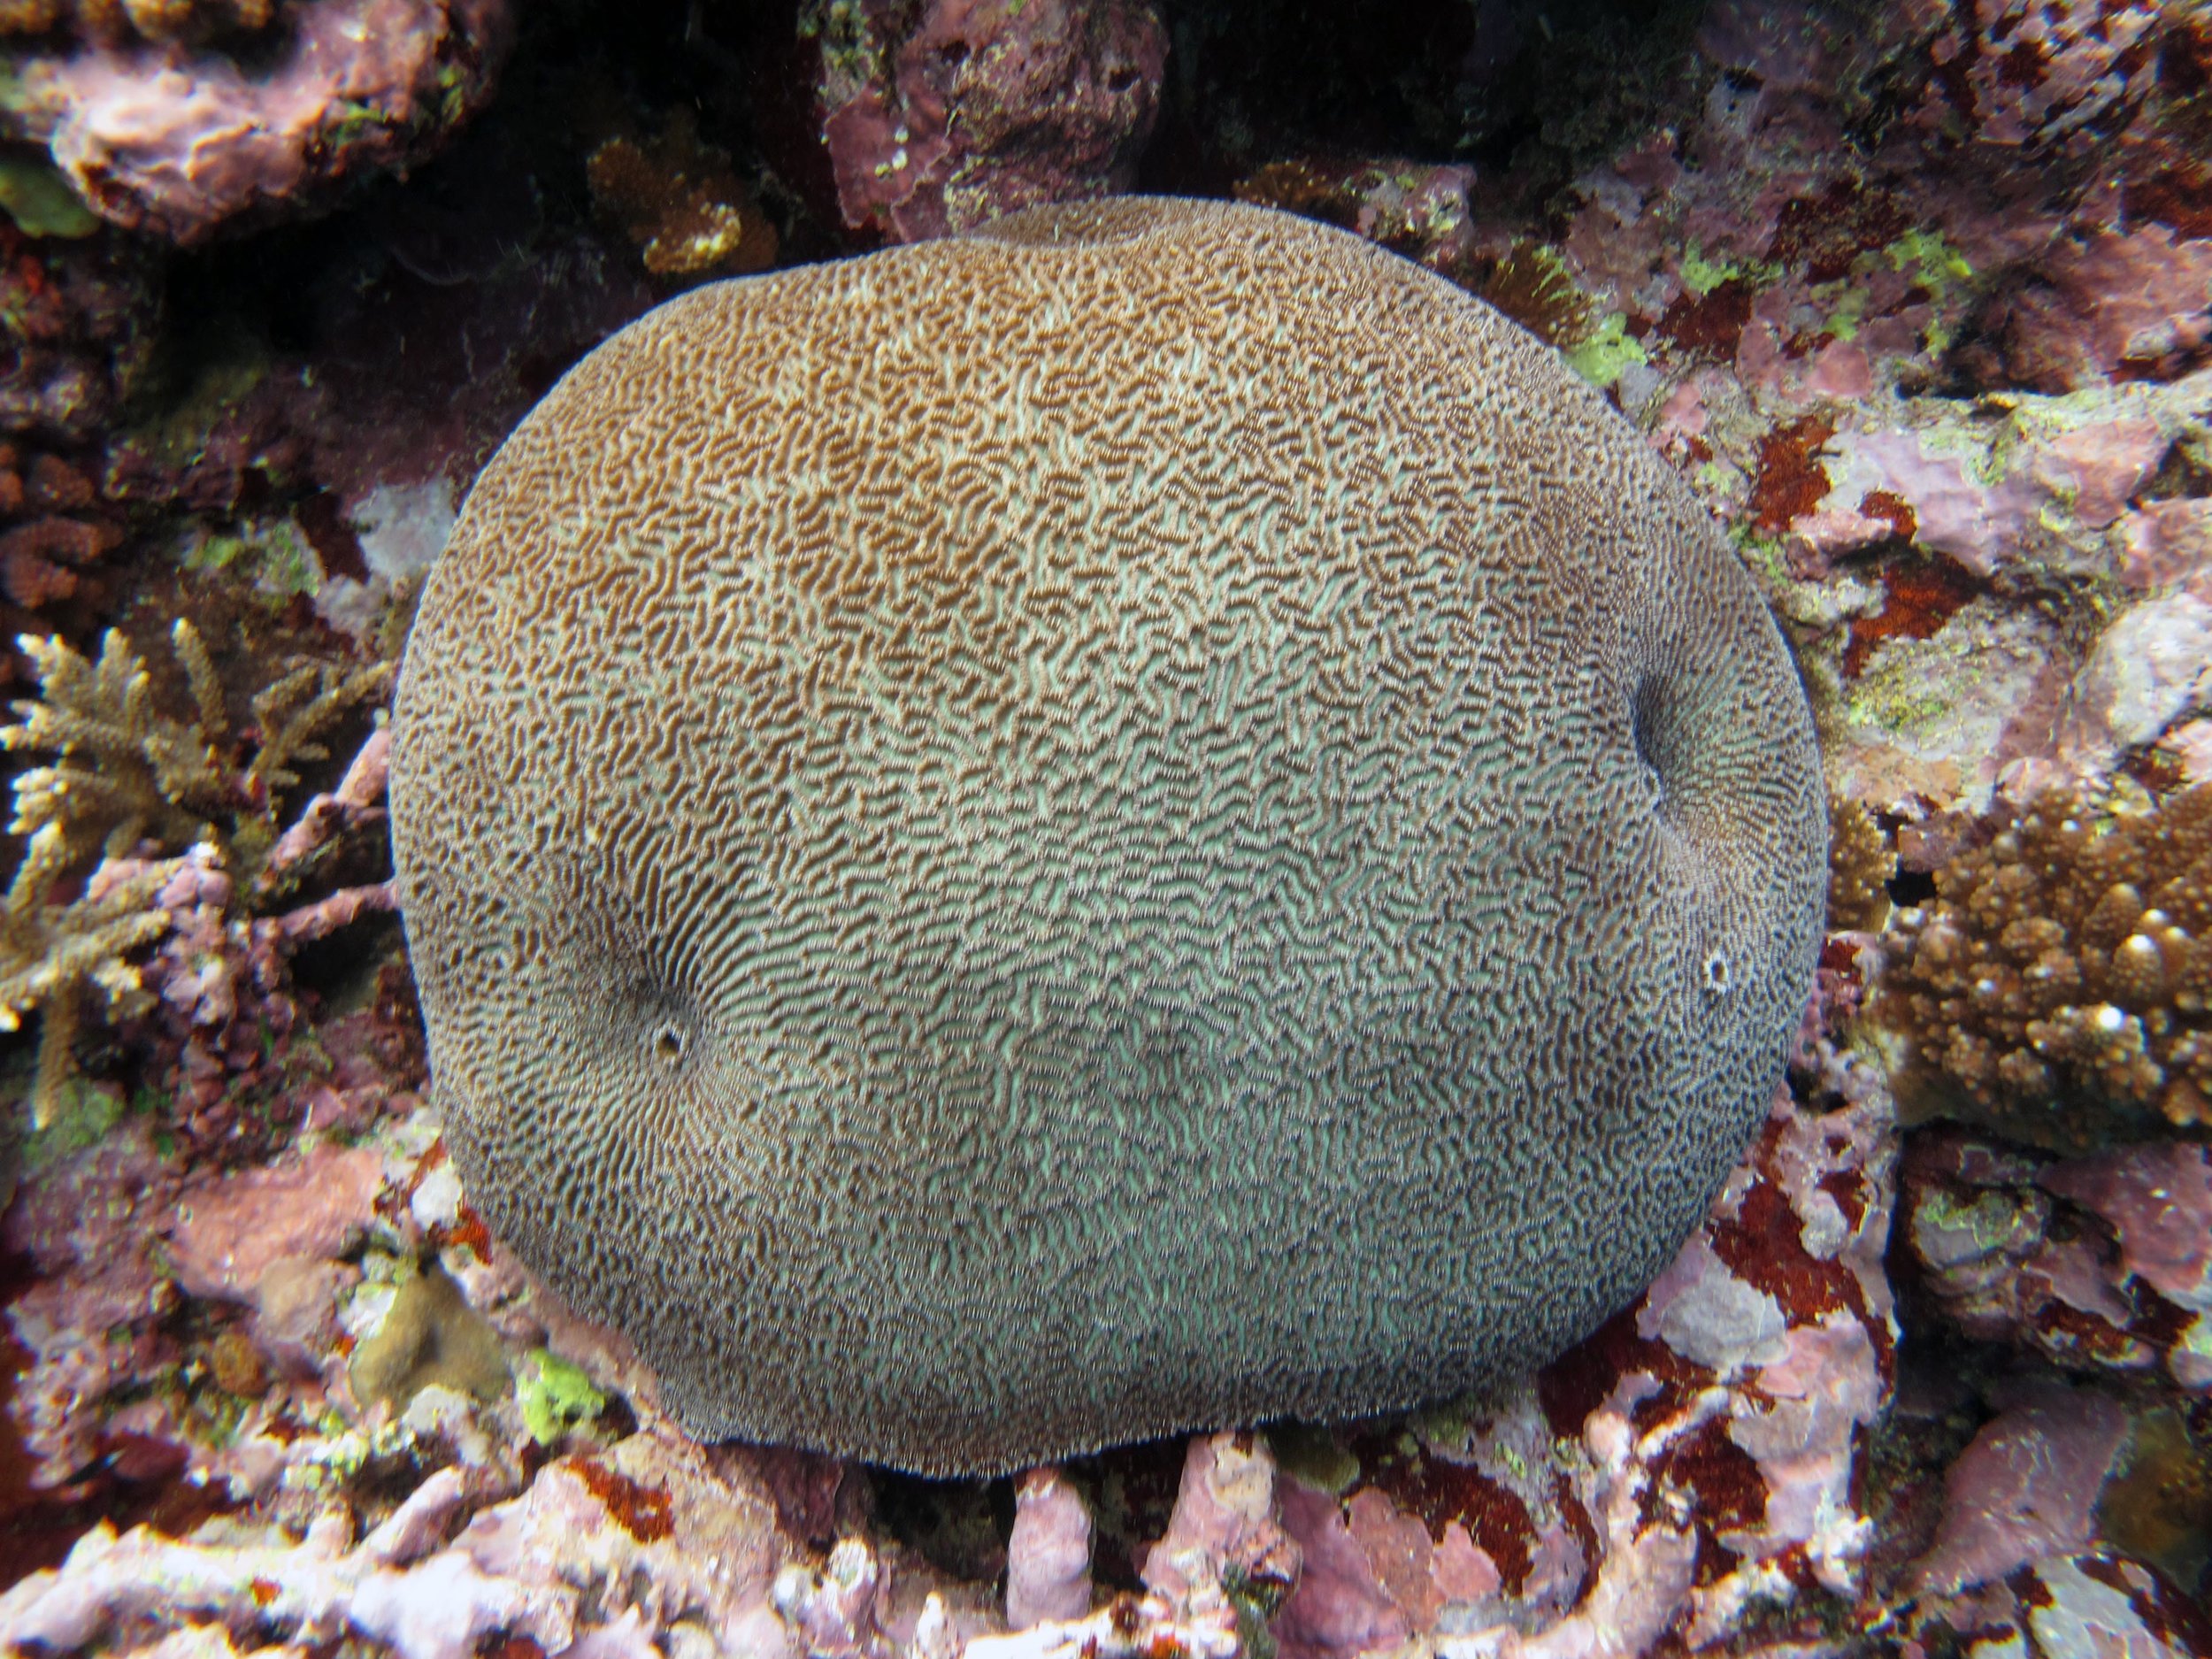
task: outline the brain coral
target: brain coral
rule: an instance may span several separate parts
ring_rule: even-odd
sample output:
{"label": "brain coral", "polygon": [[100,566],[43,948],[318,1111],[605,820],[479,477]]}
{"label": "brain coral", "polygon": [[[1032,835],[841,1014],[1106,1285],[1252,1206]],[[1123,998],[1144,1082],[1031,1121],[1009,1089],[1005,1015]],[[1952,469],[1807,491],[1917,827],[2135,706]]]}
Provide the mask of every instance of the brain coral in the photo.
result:
{"label": "brain coral", "polygon": [[632,1333],[689,1425],[941,1471],[998,1470],[1199,1424],[1362,1413],[1440,1395],[1543,1359],[1634,1294],[1698,1219],[1770,1100],[1814,967],[1826,869],[1825,808],[1809,718],[1791,661],[1747,575],[1660,462],[1547,348],[1440,279],[1342,233],[1258,208],[1134,199],[1015,215],[979,234],[692,291],[619,334],[569,373],[486,469],[425,596],[396,707],[392,809],[406,918],[453,1154],[487,1219],[560,1290]]}

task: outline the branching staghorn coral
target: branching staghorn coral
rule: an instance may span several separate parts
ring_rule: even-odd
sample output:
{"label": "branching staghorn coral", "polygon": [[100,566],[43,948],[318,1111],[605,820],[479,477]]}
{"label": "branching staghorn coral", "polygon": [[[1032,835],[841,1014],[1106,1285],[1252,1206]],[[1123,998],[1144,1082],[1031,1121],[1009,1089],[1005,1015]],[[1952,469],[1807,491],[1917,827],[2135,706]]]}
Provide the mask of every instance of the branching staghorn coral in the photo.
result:
{"label": "branching staghorn coral", "polygon": [[[16,778],[14,831],[27,841],[0,914],[0,1030],[13,1030],[32,1010],[43,1010],[32,1119],[43,1127],[70,1076],[70,1055],[88,984],[104,993],[110,1012],[128,1012],[144,995],[127,955],[159,937],[171,918],[153,902],[181,861],[132,864],[127,873],[103,879],[149,841],[172,853],[200,841],[213,844],[234,869],[256,870],[276,840],[275,798],[299,780],[296,765],[328,757],[318,736],[342,714],[380,693],[391,675],[388,663],[349,672],[318,663],[288,672],[252,700],[260,736],[250,763],[236,764],[219,680],[198,633],[182,618],[173,628],[173,646],[192,690],[198,719],[182,723],[157,709],[150,671],[118,631],[109,631],[96,663],[57,638],[19,640],[41,681],[41,697],[14,704],[19,723],[0,730],[0,743],[12,750],[50,750],[58,757]],[[97,863],[80,897],[56,902],[57,888]]]}
{"label": "branching staghorn coral", "polygon": [[[11,749],[53,750],[55,763],[27,771],[14,783],[17,833],[50,837],[60,866],[93,857],[126,856],[142,839],[173,844],[198,840],[234,807],[231,778],[202,724],[181,725],[154,710],[150,674],[119,632],[110,631],[96,664],[57,638],[23,637],[19,643],[35,665],[42,695],[13,705],[21,723],[0,731],[0,741]],[[211,669],[189,623],[179,622],[175,637],[197,697]]]}
{"label": "branching staghorn coral", "polygon": [[[313,663],[296,669],[255,696],[251,704],[262,735],[254,758],[243,774],[247,795],[257,804],[259,818],[268,828],[274,828],[273,797],[300,781],[293,763],[327,761],[331,754],[317,737],[344,713],[380,694],[390,680],[391,664],[380,664],[349,672],[326,663]],[[202,670],[195,672],[195,692],[204,709],[220,714],[219,695],[202,651]]]}
{"label": "branching staghorn coral", "polygon": [[296,668],[253,698],[257,736],[251,761],[237,764],[220,682],[204,646],[190,622],[180,619],[173,629],[173,647],[191,688],[198,719],[180,723],[156,709],[150,673],[119,632],[109,632],[97,663],[89,662],[58,639],[20,641],[37,669],[42,696],[14,705],[21,724],[0,731],[0,742],[12,749],[47,749],[59,755],[55,764],[27,772],[16,781],[17,833],[35,836],[50,826],[58,831],[71,863],[126,856],[145,839],[174,848],[207,839],[223,849],[235,873],[249,875],[276,834],[276,800],[299,781],[296,765],[329,758],[319,737],[336,718],[380,693],[391,675],[388,663],[350,671],[319,663]]}
{"label": "branching staghorn coral", "polygon": [[1928,1109],[1957,1110],[2024,1141],[2070,1149],[2094,1143],[2139,1118],[2139,1129],[2212,1123],[2212,784],[2198,786],[2162,800],[2132,803],[2078,789],[2054,790],[1999,820],[1988,843],[1962,851],[1936,873],[1937,900],[1897,912],[1885,942],[1889,959],[1873,1006],[1910,1047],[1905,1089]]}
{"label": "branching staghorn coral", "polygon": [[42,851],[35,837],[0,912],[0,1031],[16,1031],[25,1012],[43,1009],[37,1071],[32,1094],[33,1125],[42,1129],[50,1122],[70,1076],[70,1049],[80,1023],[84,986],[95,983],[115,1003],[140,990],[136,975],[124,960],[127,953],[154,941],[168,924],[166,913],[148,906],[171,868],[163,864],[63,905],[49,904],[42,896],[49,883],[37,879]]}

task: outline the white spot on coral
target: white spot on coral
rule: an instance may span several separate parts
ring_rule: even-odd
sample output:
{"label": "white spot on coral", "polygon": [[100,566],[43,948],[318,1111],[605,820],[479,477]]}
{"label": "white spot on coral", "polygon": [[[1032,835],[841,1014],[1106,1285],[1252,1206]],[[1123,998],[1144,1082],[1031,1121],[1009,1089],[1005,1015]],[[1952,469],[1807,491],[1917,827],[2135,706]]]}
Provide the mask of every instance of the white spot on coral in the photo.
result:
{"label": "white spot on coral", "polygon": [[423,1177],[416,1188],[409,1206],[416,1221],[425,1228],[450,1228],[457,1223],[462,1191],[457,1172],[449,1161],[442,1162]]}
{"label": "white spot on coral", "polygon": [[453,486],[442,477],[416,484],[378,484],[352,504],[347,515],[355,530],[370,576],[366,582],[342,576],[325,580],[315,597],[316,611],[333,626],[358,638],[373,622],[378,606],[395,583],[426,571],[442,549],[457,518]]}
{"label": "white spot on coral", "polygon": [[341,1312],[340,1324],[346,1333],[358,1339],[372,1334],[380,1328],[396,1294],[396,1286],[388,1284],[365,1286],[347,1302]]}
{"label": "white spot on coral", "polygon": [[2212,607],[2192,594],[2181,593],[2139,604],[2118,618],[2098,641],[2078,684],[2085,718],[2112,747],[2127,748],[2152,742],[2169,726],[2201,707],[2212,691]]}
{"label": "white spot on coral", "polygon": [[1788,1322],[1777,1299],[1737,1278],[1713,1251],[1703,1233],[1695,1235],[1647,1294],[1637,1322],[1640,1336],[1658,1338],[1683,1357],[1725,1376],[1745,1364],[1770,1364],[1786,1355]]}

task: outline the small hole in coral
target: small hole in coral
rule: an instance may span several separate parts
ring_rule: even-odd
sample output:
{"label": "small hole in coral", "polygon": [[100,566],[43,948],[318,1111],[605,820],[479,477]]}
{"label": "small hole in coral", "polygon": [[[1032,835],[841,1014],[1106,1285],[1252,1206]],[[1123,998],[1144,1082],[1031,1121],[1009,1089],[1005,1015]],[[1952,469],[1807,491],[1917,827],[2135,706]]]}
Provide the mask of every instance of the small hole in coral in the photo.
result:
{"label": "small hole in coral", "polygon": [[1655,729],[1658,699],[1656,680],[1647,677],[1638,682],[1631,699],[1631,737],[1636,757],[1649,774],[1655,791],[1663,800],[1665,795],[1665,781],[1655,755]]}
{"label": "small hole in coral", "polygon": [[682,1059],[687,1048],[687,1039],[681,1029],[672,1024],[663,1024],[653,1034],[652,1046],[657,1057],[664,1063],[672,1064]]}
{"label": "small hole in coral", "polygon": [[957,68],[965,62],[970,54],[970,49],[964,41],[955,40],[942,48],[940,53],[941,61],[949,68]]}
{"label": "small hole in coral", "polygon": [[1903,907],[1923,905],[1932,902],[1938,895],[1937,885],[1932,875],[1925,872],[1901,868],[1886,885],[1889,898],[1895,906]]}
{"label": "small hole in coral", "polygon": [[1110,92],[1117,95],[1126,92],[1137,83],[1139,77],[1135,69],[1126,66],[1119,66],[1110,72],[1105,82]]}
{"label": "small hole in coral", "polygon": [[1707,956],[1703,968],[1703,977],[1706,988],[1714,995],[1725,995],[1732,987],[1732,972],[1730,962],[1724,954],[1717,951]]}

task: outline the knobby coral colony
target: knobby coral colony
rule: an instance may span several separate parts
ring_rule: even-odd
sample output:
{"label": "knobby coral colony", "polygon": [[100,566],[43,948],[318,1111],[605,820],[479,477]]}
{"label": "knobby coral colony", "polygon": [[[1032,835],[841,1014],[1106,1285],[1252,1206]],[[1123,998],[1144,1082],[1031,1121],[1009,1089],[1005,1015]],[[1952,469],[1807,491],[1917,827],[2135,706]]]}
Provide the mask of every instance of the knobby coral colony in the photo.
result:
{"label": "knobby coral colony", "polygon": [[1961,1110],[2023,1141],[2064,1148],[2082,1148],[2110,1135],[2212,1122],[2212,784],[2200,784],[2162,800],[2118,788],[2054,790],[1997,820],[1989,841],[1957,854],[1936,873],[1935,902],[1897,914],[1874,1007],[1909,1047],[1901,1102]]}
{"label": "knobby coral colony", "polygon": [[[0,731],[8,749],[50,751],[52,763],[27,769],[15,779],[12,832],[27,839],[0,914],[0,1029],[13,1030],[32,1010],[42,1010],[33,1119],[42,1126],[70,1076],[71,1051],[88,987],[101,992],[111,1011],[128,1011],[143,994],[129,954],[160,935],[171,919],[153,901],[184,861],[145,862],[144,850],[177,855],[196,843],[211,843],[243,895],[277,841],[277,800],[300,780],[296,766],[329,757],[319,737],[340,717],[380,693],[390,677],[388,664],[347,671],[321,663],[287,672],[251,702],[257,737],[250,760],[240,760],[219,676],[196,629],[180,618],[171,637],[198,718],[180,722],[158,710],[149,669],[117,631],[107,634],[97,662],[88,661],[58,638],[19,640],[40,680],[41,696],[14,704],[19,723]],[[76,897],[57,898],[68,881],[89,875]]]}
{"label": "knobby coral colony", "polygon": [[0,35],[35,36],[66,26],[91,38],[108,40],[134,35],[151,42],[196,40],[216,35],[250,34],[267,27],[276,18],[273,0],[0,0]]}
{"label": "knobby coral colony", "polygon": [[1830,931],[1868,931],[1880,927],[1892,909],[1888,884],[1895,873],[1896,860],[1878,822],[1861,803],[1833,795],[1830,802],[1831,862],[1827,925]]}
{"label": "knobby coral colony", "polygon": [[1828,838],[1809,713],[1780,639],[1740,564],[1646,445],[1550,349],[1432,273],[1340,232],[1257,207],[1135,199],[1013,216],[984,233],[695,291],[603,345],[541,404],[481,475],[422,603],[395,710],[392,811],[398,880],[455,1163],[488,1222],[565,1293],[634,1336],[689,1425],[946,1472],[999,1469],[1197,1425],[1375,1412],[1524,1369],[1586,1332],[1649,1282],[1699,1218],[1771,1102],[1817,948]]}

